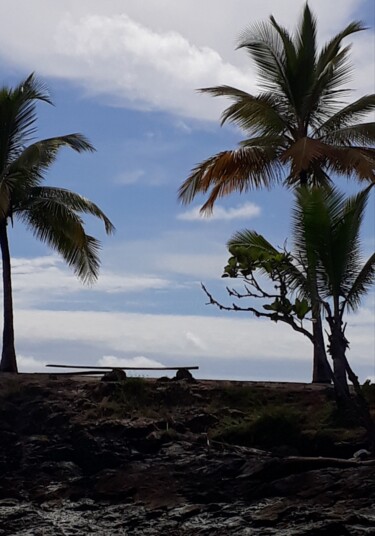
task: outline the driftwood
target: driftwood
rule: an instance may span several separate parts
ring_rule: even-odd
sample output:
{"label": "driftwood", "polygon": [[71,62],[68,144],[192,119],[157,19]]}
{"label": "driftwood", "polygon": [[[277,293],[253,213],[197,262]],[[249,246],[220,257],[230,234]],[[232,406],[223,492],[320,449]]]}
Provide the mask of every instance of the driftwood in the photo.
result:
{"label": "driftwood", "polygon": [[109,371],[118,369],[125,370],[198,370],[200,366],[189,366],[167,367],[132,367],[110,366],[97,366],[93,365],[89,366],[67,365],[63,364],[47,364],[46,367],[62,368],[79,369],[91,369],[94,371],[105,370],[109,370]]}

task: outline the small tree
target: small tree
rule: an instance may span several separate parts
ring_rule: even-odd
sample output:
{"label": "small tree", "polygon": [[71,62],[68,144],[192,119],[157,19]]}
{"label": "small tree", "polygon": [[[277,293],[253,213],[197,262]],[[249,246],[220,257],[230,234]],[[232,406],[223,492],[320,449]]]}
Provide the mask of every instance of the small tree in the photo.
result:
{"label": "small tree", "polygon": [[14,338],[13,309],[10,254],[7,229],[8,223],[17,219],[23,222],[34,235],[57,251],[83,281],[92,281],[97,278],[99,265],[98,251],[101,245],[96,239],[85,232],[84,223],[80,214],[90,214],[102,220],[107,234],[114,231],[113,225],[99,207],[87,199],[73,192],[64,189],[44,186],[45,174],[55,160],[60,148],[69,147],[78,152],[93,151],[93,147],[84,136],[77,133],[38,141],[28,145],[30,138],[35,134],[36,111],[35,106],[38,101],[52,103],[45,87],[32,75],[13,89],[5,87],[0,89],[0,245],[2,257],[3,297],[4,316],[2,356],[0,366],[0,371],[17,372],[17,365]]}

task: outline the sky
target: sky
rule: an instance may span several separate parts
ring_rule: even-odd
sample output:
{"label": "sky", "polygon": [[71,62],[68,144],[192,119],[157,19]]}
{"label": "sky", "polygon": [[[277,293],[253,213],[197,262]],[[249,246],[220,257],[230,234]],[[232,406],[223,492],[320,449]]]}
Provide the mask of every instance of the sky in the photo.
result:
{"label": "sky", "polygon": [[[279,187],[266,191],[256,191],[220,200],[210,219],[198,215],[203,197],[184,207],[177,201],[177,190],[196,164],[221,150],[235,148],[244,133],[229,125],[220,128],[220,115],[228,102],[198,93],[197,88],[226,84],[257,93],[256,70],[244,51],[235,50],[239,35],[252,23],[265,20],[271,15],[292,31],[304,3],[300,0],[178,0],[60,0],[14,0],[0,3],[0,63],[2,85],[13,86],[33,71],[48,86],[55,106],[38,105],[38,139],[75,132],[84,133],[96,148],[96,153],[79,155],[64,149],[46,177],[47,183],[71,189],[95,201],[115,224],[116,234],[107,238],[99,221],[87,220],[87,231],[102,240],[101,271],[96,285],[84,287],[53,251],[35,240],[17,221],[10,231],[14,293],[16,346],[21,372],[47,371],[45,363],[133,366],[200,366],[197,378],[287,381],[311,381],[312,343],[283,326],[254,318],[247,313],[223,312],[208,303],[200,287],[202,281],[215,296],[225,301],[225,281],[220,277],[228,257],[225,244],[234,232],[247,227],[265,235],[271,243],[282,246],[290,234],[291,192]],[[374,91],[375,3],[371,0],[342,0],[335,6],[325,0],[310,0],[310,6],[318,18],[318,40],[322,44],[353,20],[362,20],[370,29],[350,38],[354,68],[351,83],[352,99]],[[360,379],[375,378],[374,293],[369,294],[356,314],[348,316],[347,336],[351,344],[348,356]],[[374,250],[374,201],[371,197],[362,236],[364,257]],[[359,188],[353,183],[341,181],[342,190],[349,193]]]}

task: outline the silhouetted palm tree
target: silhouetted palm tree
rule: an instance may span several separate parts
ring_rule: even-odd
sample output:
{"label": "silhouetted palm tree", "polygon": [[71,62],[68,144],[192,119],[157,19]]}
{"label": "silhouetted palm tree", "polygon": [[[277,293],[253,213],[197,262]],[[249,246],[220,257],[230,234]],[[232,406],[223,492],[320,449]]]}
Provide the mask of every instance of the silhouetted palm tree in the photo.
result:
{"label": "silhouetted palm tree", "polygon": [[[346,198],[335,189],[312,189],[300,188],[297,192],[297,200],[293,214],[293,234],[295,249],[298,253],[297,257],[305,271],[306,281],[312,280],[317,294],[316,298],[324,309],[325,316],[329,326],[329,349],[333,362],[334,376],[347,391],[347,375],[352,373],[346,358],[348,343],[345,336],[344,314],[348,311],[357,309],[363,297],[374,282],[375,272],[375,252],[364,263],[360,251],[360,230],[372,184],[359,194]],[[295,278],[295,288],[300,288],[306,294],[311,292],[310,287]]]}
{"label": "silhouetted palm tree", "polygon": [[47,89],[32,75],[13,89],[5,87],[0,89],[0,245],[2,254],[4,319],[2,356],[0,366],[0,371],[17,372],[17,365],[14,341],[13,308],[11,276],[11,265],[7,229],[8,223],[18,219],[39,239],[55,249],[74,270],[80,279],[88,282],[97,278],[99,265],[98,255],[100,244],[95,238],[86,234],[80,213],[90,214],[103,220],[107,234],[114,231],[113,225],[97,205],[77,194],[61,188],[42,186],[46,172],[54,162],[61,147],[69,147],[78,152],[95,150],[85,137],[79,134],[73,134],[42,140],[29,144],[35,132],[36,112],[36,102],[41,101],[51,103]]}

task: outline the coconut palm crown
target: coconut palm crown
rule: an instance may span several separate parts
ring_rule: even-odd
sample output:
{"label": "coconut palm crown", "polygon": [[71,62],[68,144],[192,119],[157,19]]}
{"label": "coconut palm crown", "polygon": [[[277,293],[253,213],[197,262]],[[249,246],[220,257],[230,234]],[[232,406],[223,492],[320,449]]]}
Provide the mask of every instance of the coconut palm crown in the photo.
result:
{"label": "coconut palm crown", "polygon": [[0,371],[18,372],[14,343],[13,312],[10,257],[7,227],[9,222],[20,219],[35,236],[58,252],[83,282],[91,282],[98,277],[100,242],[86,233],[81,214],[90,214],[102,220],[107,234],[115,231],[112,223],[97,205],[80,195],[62,188],[44,186],[45,174],[54,162],[61,148],[68,147],[78,152],[93,151],[93,147],[85,137],[80,134],[71,134],[42,140],[30,143],[36,131],[36,104],[41,101],[51,104],[51,99],[44,85],[32,74],[14,88],[0,87],[0,244],[2,259],[4,321],[3,336],[3,348]]}
{"label": "coconut palm crown", "polygon": [[332,175],[353,177],[360,181],[375,182],[375,122],[362,122],[367,114],[375,109],[375,94],[366,95],[351,103],[343,106],[343,99],[349,90],[343,87],[350,77],[351,67],[349,60],[350,45],[343,46],[343,40],[349,36],[365,29],[361,22],[352,22],[318,51],[316,39],[317,21],[306,3],[300,21],[293,35],[277,23],[272,15],[268,22],[255,24],[245,31],[240,38],[238,48],[246,50],[256,65],[261,89],[261,93],[254,95],[228,85],[206,88],[199,90],[214,96],[226,96],[233,102],[222,114],[222,124],[229,121],[243,129],[248,137],[241,142],[239,148],[218,153],[196,166],[179,189],[179,199],[184,203],[190,203],[198,193],[208,194],[201,211],[210,213],[216,200],[235,191],[242,192],[255,188],[268,187],[280,182],[292,187],[305,184],[322,186],[330,183]]}

